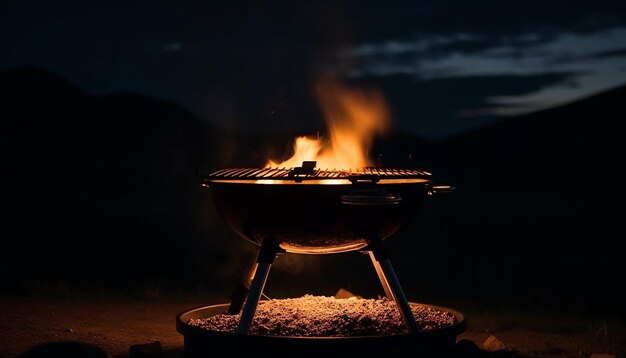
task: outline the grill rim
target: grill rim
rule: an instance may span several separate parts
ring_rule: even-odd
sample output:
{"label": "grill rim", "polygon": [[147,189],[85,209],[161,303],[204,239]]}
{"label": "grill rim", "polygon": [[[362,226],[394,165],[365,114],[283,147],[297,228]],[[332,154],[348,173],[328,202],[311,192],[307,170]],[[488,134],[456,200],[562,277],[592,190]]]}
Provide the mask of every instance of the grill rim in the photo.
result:
{"label": "grill rim", "polygon": [[381,180],[396,179],[400,180],[417,179],[427,181],[431,181],[431,173],[424,170],[416,169],[380,168],[370,167],[343,169],[292,167],[244,168],[240,167],[221,169],[201,177],[205,181],[219,181],[223,182],[236,181],[257,181],[262,180],[293,181],[297,182],[306,181],[345,180],[352,182],[366,181],[377,182]]}

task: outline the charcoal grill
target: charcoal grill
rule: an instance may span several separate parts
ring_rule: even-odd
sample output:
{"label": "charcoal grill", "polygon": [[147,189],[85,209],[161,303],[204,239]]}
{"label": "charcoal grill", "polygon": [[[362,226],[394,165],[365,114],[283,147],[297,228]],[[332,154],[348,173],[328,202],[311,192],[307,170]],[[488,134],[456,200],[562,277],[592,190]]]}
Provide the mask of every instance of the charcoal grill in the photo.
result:
{"label": "charcoal grill", "polygon": [[[457,335],[465,330],[466,320],[462,313],[443,307],[438,308],[455,316],[456,323],[441,329],[420,332],[410,307],[417,304],[408,302],[384,248],[385,240],[395,233],[418,208],[425,197],[436,193],[452,191],[453,187],[433,184],[430,173],[422,170],[367,168],[344,170],[316,168],[316,162],[303,162],[300,168],[239,168],[223,169],[203,177],[202,185],[210,189],[216,209],[240,236],[260,247],[257,259],[240,290],[232,295],[230,304],[201,307],[180,313],[176,320],[177,330],[185,337],[185,355],[193,357],[205,357],[212,353],[217,345],[227,345],[237,352],[257,352],[262,349],[274,352],[288,352],[299,351],[327,353],[342,350],[354,352],[407,353],[423,357],[447,356],[453,349]],[[327,254],[344,252],[358,250],[368,254],[388,299],[394,301],[407,328],[407,334],[387,336],[340,337],[282,337],[250,335],[249,330],[274,259],[279,253]],[[242,314],[234,334],[204,330],[187,323],[192,318],[207,318],[221,313]]]}
{"label": "charcoal grill", "polygon": [[312,254],[324,254],[360,250],[368,253],[387,297],[396,303],[409,332],[417,332],[417,327],[409,305],[384,248],[383,241],[395,233],[401,226],[418,208],[424,196],[438,192],[452,191],[454,187],[433,185],[430,173],[422,170],[404,169],[363,168],[346,170],[316,168],[316,161],[305,162],[299,168],[235,168],[219,170],[203,178],[203,186],[211,189],[217,210],[236,233],[260,247],[257,262],[249,276],[250,280],[244,284],[249,291],[232,298],[229,313],[236,314],[243,308],[237,334],[247,334],[254,317],[255,312],[271,267],[277,254],[285,252]]}

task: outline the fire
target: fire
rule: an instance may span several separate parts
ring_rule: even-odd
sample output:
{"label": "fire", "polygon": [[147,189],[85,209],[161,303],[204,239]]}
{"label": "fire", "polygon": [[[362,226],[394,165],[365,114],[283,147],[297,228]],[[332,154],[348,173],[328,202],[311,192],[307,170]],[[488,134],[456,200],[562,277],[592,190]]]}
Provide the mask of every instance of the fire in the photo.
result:
{"label": "fire", "polygon": [[329,137],[311,138],[305,136],[296,138],[294,146],[294,156],[282,162],[269,161],[265,167],[300,167],[303,161],[316,161],[319,168],[341,169],[360,168],[373,165],[367,154],[376,135],[384,133],[388,127],[389,121],[389,113],[386,101],[381,92],[350,87],[337,81],[326,78],[320,81],[316,87],[317,96],[326,120]]}

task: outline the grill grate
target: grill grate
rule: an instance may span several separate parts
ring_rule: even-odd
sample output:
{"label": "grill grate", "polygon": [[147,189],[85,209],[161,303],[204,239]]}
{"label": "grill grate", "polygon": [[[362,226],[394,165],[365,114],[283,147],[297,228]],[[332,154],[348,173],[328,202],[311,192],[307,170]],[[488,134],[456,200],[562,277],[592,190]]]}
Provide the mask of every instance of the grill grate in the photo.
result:
{"label": "grill grate", "polygon": [[294,180],[298,182],[305,180],[346,179],[353,181],[362,179],[366,180],[389,179],[426,179],[432,174],[423,170],[407,169],[373,168],[343,169],[322,169],[302,166],[304,167],[290,168],[285,167],[279,168],[231,168],[219,170],[204,177],[205,180]]}

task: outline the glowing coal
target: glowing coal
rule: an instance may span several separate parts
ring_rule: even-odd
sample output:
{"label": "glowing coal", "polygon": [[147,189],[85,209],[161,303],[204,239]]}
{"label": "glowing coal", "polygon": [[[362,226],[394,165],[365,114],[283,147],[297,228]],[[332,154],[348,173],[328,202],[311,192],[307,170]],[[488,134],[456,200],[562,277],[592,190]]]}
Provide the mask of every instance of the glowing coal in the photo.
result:
{"label": "glowing coal", "polygon": [[[259,335],[321,337],[371,336],[380,335],[393,335],[407,333],[407,329],[401,318],[395,303],[386,299],[358,299],[354,297],[346,299],[338,299],[331,297],[306,295],[300,298],[282,299],[276,299],[260,302],[252,325],[249,334]],[[419,331],[426,331],[445,327],[456,323],[454,315],[428,306],[418,305],[412,305],[411,309],[416,321]],[[241,316],[221,314],[207,318],[189,320],[188,324],[212,331],[230,333],[234,333]]]}

